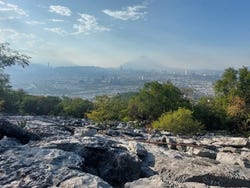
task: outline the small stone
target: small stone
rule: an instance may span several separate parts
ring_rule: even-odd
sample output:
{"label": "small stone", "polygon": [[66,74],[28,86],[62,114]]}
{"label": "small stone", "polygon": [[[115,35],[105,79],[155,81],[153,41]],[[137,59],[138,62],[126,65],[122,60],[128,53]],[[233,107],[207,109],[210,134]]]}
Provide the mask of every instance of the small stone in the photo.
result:
{"label": "small stone", "polygon": [[139,156],[141,159],[141,157],[145,157],[147,155],[147,151],[143,145],[142,145],[137,142],[131,142],[133,141],[129,142],[128,147],[128,148],[130,152],[135,154]]}

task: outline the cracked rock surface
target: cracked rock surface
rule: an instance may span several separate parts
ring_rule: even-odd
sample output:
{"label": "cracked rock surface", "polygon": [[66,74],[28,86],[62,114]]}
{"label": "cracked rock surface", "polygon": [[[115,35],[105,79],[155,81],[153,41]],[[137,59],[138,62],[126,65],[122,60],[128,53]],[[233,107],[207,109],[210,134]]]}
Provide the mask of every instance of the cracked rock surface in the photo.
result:
{"label": "cracked rock surface", "polygon": [[0,187],[6,188],[19,187],[59,187],[108,188],[112,187],[123,188],[141,188],[150,187],[154,188],[177,187],[181,188],[200,187],[250,187],[250,143],[248,138],[217,136],[210,137],[208,136],[193,138],[182,138],[173,136],[164,132],[157,132],[157,134],[149,134],[143,129],[133,129],[129,123],[123,126],[118,122],[116,127],[115,125],[101,128],[92,122],[76,119],[65,119],[61,117],[19,116],[2,116],[0,120]]}

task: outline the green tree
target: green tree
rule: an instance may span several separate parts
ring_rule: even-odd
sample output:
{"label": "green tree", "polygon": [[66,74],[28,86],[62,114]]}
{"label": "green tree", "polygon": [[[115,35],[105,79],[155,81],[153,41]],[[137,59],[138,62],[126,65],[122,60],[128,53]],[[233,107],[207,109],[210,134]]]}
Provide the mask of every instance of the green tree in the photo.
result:
{"label": "green tree", "polygon": [[222,78],[215,83],[215,107],[225,114],[228,120],[229,124],[228,124],[231,129],[237,130],[241,130],[241,131],[250,129],[249,121],[250,107],[250,71],[245,67],[238,70],[231,68],[226,69],[222,76]]}
{"label": "green tree", "polygon": [[4,73],[4,69],[7,67],[15,65],[20,65],[24,67],[25,66],[29,64],[30,57],[23,54],[15,50],[13,50],[9,47],[9,43],[0,43],[0,110],[2,111],[6,111],[11,109],[12,112],[13,110],[14,109],[9,106],[13,106],[15,105],[11,103],[16,101],[12,99],[15,98],[15,93],[12,93],[14,92],[10,90],[9,80],[9,76],[8,75]]}
{"label": "green tree", "polygon": [[215,92],[217,96],[221,96],[226,97],[234,96],[237,92],[237,88],[238,82],[237,77],[238,71],[232,68],[229,68],[225,70],[222,76],[222,78],[215,83]]}
{"label": "green tree", "polygon": [[215,99],[212,97],[203,97],[199,99],[199,101],[195,104],[193,106],[193,116],[205,126],[206,130],[210,130],[208,131],[215,130],[219,130],[226,129],[226,122],[227,124],[226,114],[223,109],[221,112],[220,108],[215,108]]}
{"label": "green tree", "polygon": [[203,129],[203,125],[199,122],[193,118],[191,110],[183,108],[179,108],[179,109],[173,112],[169,112],[162,114],[160,118],[152,123],[153,127],[160,130],[164,130],[172,132],[175,134],[185,134],[183,135],[190,134],[194,134],[199,132]]}
{"label": "green tree", "polygon": [[4,92],[4,100],[5,100],[3,104],[4,109],[2,109],[6,112],[13,113],[17,113],[21,112],[21,108],[24,97],[27,95],[24,91],[20,89],[21,90],[9,90]]}
{"label": "green tree", "polygon": [[19,52],[10,48],[9,45],[9,43],[0,43],[0,85],[1,89],[3,89],[7,84],[9,80],[8,77],[3,71],[6,67],[16,65],[26,66],[30,63],[29,62],[30,57]]}
{"label": "green tree", "polygon": [[103,95],[105,96],[97,96],[94,102],[94,110],[87,114],[88,118],[89,118],[95,121],[100,122],[112,120],[121,120],[125,121],[128,120],[127,110],[128,106],[128,103],[130,99],[134,94],[132,93],[127,93],[123,94],[119,94],[115,96],[109,96]]}
{"label": "green tree", "polygon": [[23,100],[20,106],[20,112],[24,114],[39,115],[58,115],[62,110],[60,104],[61,100],[59,97],[49,96],[41,96],[25,95],[23,98]]}
{"label": "green tree", "polygon": [[238,86],[239,91],[238,95],[242,98],[243,98],[247,105],[248,104],[249,106],[250,102],[250,72],[246,67],[242,67],[244,68],[239,69],[239,79],[238,77],[239,81]]}
{"label": "green tree", "polygon": [[38,96],[26,95],[23,100],[21,106],[21,111],[23,114],[38,115],[44,115],[41,109],[41,106],[39,106],[39,101],[41,97]]}
{"label": "green tree", "polygon": [[93,103],[87,100],[86,100],[79,98],[73,98],[64,97],[60,105],[62,106],[63,114],[69,116],[81,118],[86,116],[84,115],[93,109]]}
{"label": "green tree", "polygon": [[13,50],[9,47],[9,43],[0,43],[0,68],[3,69],[8,66],[19,65],[23,66],[23,67],[29,64],[29,61],[30,57],[19,52],[15,50]]}
{"label": "green tree", "polygon": [[146,83],[143,88],[139,91],[139,93],[132,98],[129,102],[128,111],[129,116],[133,119],[144,120],[154,120],[158,118],[162,113],[175,110],[179,107],[188,106],[190,105],[188,101],[183,99],[183,95],[180,90],[180,89],[176,87],[171,83],[169,82],[161,84],[158,82],[149,82],[151,83]]}

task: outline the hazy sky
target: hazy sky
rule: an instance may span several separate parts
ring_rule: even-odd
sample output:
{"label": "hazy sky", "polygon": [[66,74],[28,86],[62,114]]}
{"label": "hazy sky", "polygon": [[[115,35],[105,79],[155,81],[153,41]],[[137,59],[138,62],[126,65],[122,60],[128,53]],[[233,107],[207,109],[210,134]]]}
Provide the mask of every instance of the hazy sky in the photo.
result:
{"label": "hazy sky", "polygon": [[200,69],[205,68],[215,69],[219,68],[249,66],[250,62],[250,0],[0,0],[0,42],[9,42],[12,48],[21,50],[32,57],[32,62],[56,65],[88,65],[108,67],[117,67],[124,63],[134,61],[142,57],[150,59],[152,63],[161,64],[171,67],[194,68]]}

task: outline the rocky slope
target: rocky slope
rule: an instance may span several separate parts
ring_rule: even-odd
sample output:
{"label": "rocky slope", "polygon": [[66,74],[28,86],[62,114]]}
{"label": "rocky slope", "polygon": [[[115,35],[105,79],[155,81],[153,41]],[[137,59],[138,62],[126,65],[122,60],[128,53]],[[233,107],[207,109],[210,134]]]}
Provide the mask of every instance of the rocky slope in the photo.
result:
{"label": "rocky slope", "polygon": [[150,187],[154,188],[175,187],[185,188],[196,187],[250,187],[250,138],[225,137],[212,135],[208,136],[189,138],[174,137],[170,133],[164,132],[154,132],[150,134],[143,129],[130,129],[132,123],[100,126],[84,120],[70,119],[64,119],[60,117],[7,116],[2,116],[0,120],[0,187],[6,188],[19,187],[70,187],[103,188],[116,187],[135,188]]}

